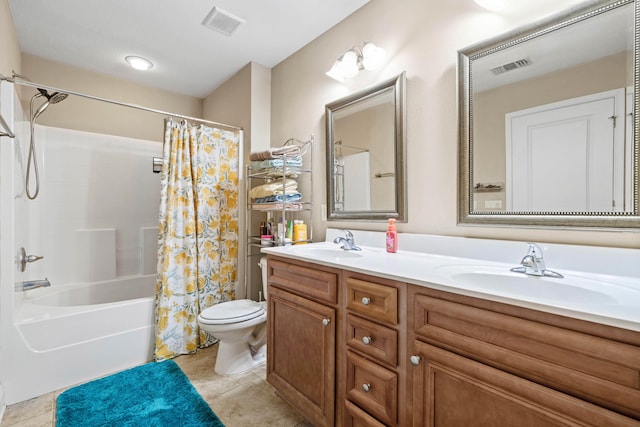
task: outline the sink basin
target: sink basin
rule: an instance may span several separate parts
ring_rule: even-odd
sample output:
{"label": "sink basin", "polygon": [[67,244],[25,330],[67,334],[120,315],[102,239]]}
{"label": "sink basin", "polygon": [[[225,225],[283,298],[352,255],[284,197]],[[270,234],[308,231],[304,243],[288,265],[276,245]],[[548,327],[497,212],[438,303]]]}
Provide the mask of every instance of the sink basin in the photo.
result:
{"label": "sink basin", "polygon": [[304,255],[316,258],[320,258],[338,260],[348,258],[359,258],[363,256],[361,251],[348,251],[344,250],[335,244],[327,245],[329,244],[310,244],[306,245],[297,245],[292,248],[292,252],[298,255]]}
{"label": "sink basin", "polygon": [[[436,273],[455,283],[477,291],[494,293],[505,296],[557,302],[570,302],[580,304],[594,304],[603,305],[619,304],[625,298],[616,298],[616,287],[620,291],[620,295],[626,295],[632,290],[625,287],[620,287],[605,281],[594,280],[576,276],[565,276],[565,278],[537,277],[509,271],[509,267],[459,265],[457,266],[444,266],[436,269]],[[638,294],[635,298],[640,297],[640,292],[634,291]]]}

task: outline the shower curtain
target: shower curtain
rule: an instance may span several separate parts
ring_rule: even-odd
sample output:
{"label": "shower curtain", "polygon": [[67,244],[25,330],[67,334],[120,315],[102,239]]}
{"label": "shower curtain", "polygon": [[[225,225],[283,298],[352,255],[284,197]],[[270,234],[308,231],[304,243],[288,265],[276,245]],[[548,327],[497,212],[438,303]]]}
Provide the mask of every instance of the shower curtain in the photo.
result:
{"label": "shower curtain", "polygon": [[158,274],[156,288],[156,321],[155,360],[159,361],[194,352],[199,348],[215,343],[215,339],[199,329],[197,319],[201,311],[217,303],[233,299],[237,280],[238,246],[238,158],[240,131],[223,131],[202,125],[195,125],[166,118],[161,179],[161,196],[159,218]]}

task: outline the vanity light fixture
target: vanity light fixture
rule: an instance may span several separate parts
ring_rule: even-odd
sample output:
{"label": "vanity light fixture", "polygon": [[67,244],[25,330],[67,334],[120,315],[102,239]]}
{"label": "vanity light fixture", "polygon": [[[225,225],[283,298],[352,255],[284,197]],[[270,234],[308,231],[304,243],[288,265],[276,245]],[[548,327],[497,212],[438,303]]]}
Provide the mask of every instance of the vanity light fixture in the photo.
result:
{"label": "vanity light fixture", "polygon": [[150,69],[153,67],[153,63],[145,58],[137,56],[126,56],[124,59],[133,69],[145,71]]}
{"label": "vanity light fixture", "polygon": [[481,6],[489,10],[494,11],[499,11],[503,10],[506,6],[507,2],[507,0],[475,0],[476,3]]}
{"label": "vanity light fixture", "polygon": [[354,78],[362,69],[373,70],[382,65],[386,56],[385,50],[370,42],[366,42],[361,50],[357,47],[351,48],[334,63],[331,69],[325,74],[343,83],[345,78]]}

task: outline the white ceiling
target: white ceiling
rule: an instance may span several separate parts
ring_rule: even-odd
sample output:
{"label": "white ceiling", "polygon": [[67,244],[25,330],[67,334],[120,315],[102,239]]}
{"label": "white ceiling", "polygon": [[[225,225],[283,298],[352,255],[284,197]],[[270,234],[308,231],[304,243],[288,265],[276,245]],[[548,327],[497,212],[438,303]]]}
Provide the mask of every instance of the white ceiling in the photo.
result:
{"label": "white ceiling", "polygon": [[[366,4],[368,0],[139,0],[8,0],[22,52],[71,65],[119,77],[142,84],[196,97],[203,98],[247,64],[252,61],[271,68]],[[246,21],[231,37],[205,27],[202,23],[214,5]],[[144,56],[155,64],[151,70],[142,72],[131,69],[124,61],[126,55]]]}

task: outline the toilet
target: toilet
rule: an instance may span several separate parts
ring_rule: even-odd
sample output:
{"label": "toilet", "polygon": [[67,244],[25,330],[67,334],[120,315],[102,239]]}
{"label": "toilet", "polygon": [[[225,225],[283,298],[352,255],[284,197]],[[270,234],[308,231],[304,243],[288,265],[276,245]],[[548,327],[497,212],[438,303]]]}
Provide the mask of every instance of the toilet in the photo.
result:
{"label": "toilet", "polygon": [[[221,375],[231,375],[243,373],[265,362],[266,358],[266,302],[257,302],[247,299],[243,299],[220,303],[202,311],[198,317],[198,321],[200,328],[220,340],[214,370]],[[266,299],[267,289],[267,268],[266,257],[262,257],[259,263],[262,273],[263,293]]]}

